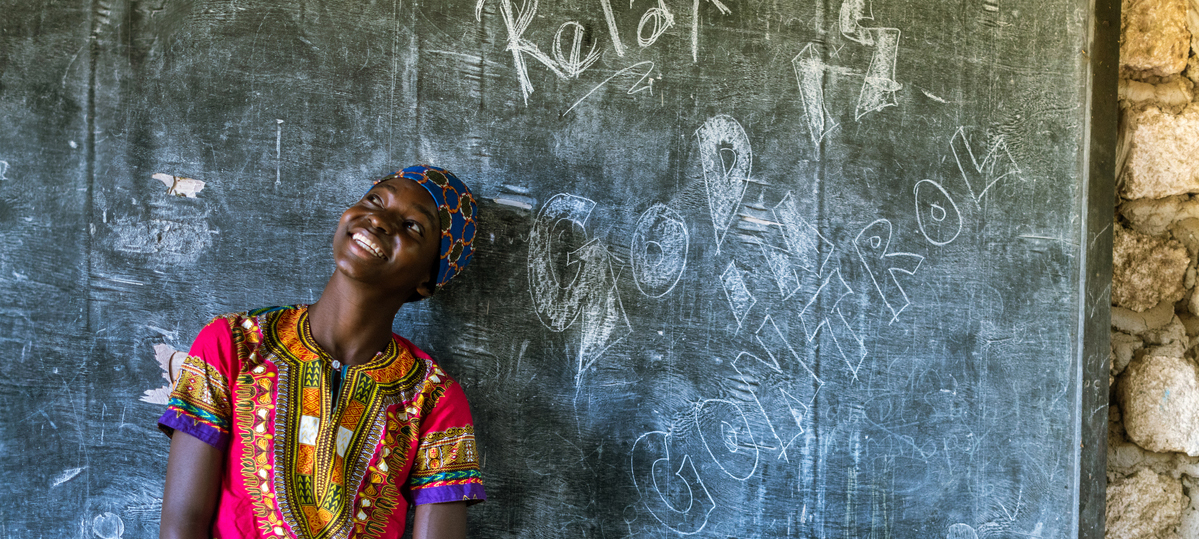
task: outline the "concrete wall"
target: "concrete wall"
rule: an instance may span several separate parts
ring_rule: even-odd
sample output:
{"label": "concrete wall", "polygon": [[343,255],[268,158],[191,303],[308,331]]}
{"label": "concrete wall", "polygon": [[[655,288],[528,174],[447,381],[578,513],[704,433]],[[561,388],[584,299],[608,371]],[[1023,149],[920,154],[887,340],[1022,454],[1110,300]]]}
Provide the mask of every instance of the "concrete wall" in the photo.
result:
{"label": "concrete wall", "polygon": [[1199,0],[1123,0],[1120,97],[1122,116],[1117,162],[1118,196],[1114,241],[1110,427],[1108,455],[1107,538],[1199,538],[1199,363],[1195,360],[1199,342],[1199,289],[1196,277],[1199,242],[1199,110],[1195,91],[1199,78]]}

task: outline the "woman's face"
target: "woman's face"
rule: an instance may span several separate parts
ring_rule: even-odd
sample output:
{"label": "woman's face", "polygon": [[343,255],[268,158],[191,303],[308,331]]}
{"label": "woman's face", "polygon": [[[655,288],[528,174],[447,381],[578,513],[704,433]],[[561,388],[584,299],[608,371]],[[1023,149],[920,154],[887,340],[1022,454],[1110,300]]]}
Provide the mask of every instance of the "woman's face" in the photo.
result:
{"label": "woman's face", "polygon": [[431,195],[414,181],[404,178],[396,178],[378,183],[358,202],[346,210],[340,219],[333,241],[333,252],[337,270],[351,279],[376,286],[382,291],[395,293],[406,299],[416,292],[426,296],[431,295],[433,286],[431,270],[439,254],[441,234],[436,205]]}

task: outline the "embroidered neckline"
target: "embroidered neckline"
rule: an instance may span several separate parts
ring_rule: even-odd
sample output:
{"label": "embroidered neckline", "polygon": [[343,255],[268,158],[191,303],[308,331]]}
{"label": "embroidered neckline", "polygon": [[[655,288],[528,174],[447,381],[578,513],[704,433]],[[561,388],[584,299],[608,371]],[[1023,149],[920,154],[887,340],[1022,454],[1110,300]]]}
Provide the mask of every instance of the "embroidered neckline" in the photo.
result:
{"label": "embroidered neckline", "polygon": [[[312,334],[309,318],[309,305],[297,305],[296,309],[300,311],[297,321],[297,332],[300,343],[314,358],[299,358],[303,361],[320,361],[333,365],[336,360],[321,347]],[[377,352],[370,360],[365,363],[357,365],[341,364],[347,365],[350,371],[364,371],[384,368],[400,356],[399,347],[392,336],[384,350]]]}

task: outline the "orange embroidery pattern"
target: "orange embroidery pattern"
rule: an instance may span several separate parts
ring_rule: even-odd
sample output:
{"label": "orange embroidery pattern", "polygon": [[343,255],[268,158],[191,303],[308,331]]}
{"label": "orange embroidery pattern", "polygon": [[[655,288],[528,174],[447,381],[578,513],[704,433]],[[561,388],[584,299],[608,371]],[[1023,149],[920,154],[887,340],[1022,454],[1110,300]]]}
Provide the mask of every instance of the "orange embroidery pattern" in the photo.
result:
{"label": "orange embroidery pattern", "polygon": [[427,487],[466,484],[479,479],[477,452],[472,425],[435,432],[431,432],[422,437],[409,480],[409,485]]}
{"label": "orange embroidery pattern", "polygon": [[269,431],[270,414],[274,410],[273,396],[276,374],[265,366],[258,352],[261,334],[258,317],[225,316],[230,324],[239,357],[243,358],[235,390],[237,407],[235,418],[244,448],[240,461],[243,481],[252,498],[252,507],[261,532],[267,535],[285,536],[285,530],[276,510],[277,502],[270,481],[271,468],[270,463],[271,437],[261,435]]}
{"label": "orange embroidery pattern", "polygon": [[396,484],[395,479],[406,462],[409,449],[415,437],[413,426],[395,411],[387,411],[386,430],[377,461],[368,469],[367,482],[362,489],[354,517],[354,524],[356,535],[365,539],[376,539],[381,537],[386,528],[388,519],[400,504],[400,485]]}
{"label": "orange embroidery pattern", "polygon": [[262,318],[262,353],[277,369],[278,379],[274,426],[273,453],[275,466],[274,483],[280,516],[297,537],[317,539],[339,539],[348,537],[358,524],[370,520],[366,507],[383,505],[394,507],[395,502],[364,494],[356,507],[359,488],[375,469],[389,470],[389,459],[385,458],[370,466],[375,451],[399,452],[393,448],[378,449],[377,444],[385,435],[388,409],[401,403],[405,393],[410,393],[428,370],[428,366],[393,341],[381,355],[365,365],[348,367],[338,402],[332,399],[329,359],[323,355],[307,329],[307,310],[302,308],[273,312]]}

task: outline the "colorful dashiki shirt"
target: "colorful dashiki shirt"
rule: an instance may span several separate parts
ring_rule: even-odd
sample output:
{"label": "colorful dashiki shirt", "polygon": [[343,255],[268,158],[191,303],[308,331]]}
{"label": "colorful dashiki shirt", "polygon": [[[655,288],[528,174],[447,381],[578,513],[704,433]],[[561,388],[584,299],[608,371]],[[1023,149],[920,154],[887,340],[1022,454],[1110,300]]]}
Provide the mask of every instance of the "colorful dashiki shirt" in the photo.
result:
{"label": "colorful dashiki shirt", "polygon": [[336,404],[333,400],[331,360],[319,350],[309,331],[307,306],[293,306],[220,316],[208,324],[195,340],[159,425],[165,432],[183,431],[226,452],[227,457],[212,534],[214,538],[286,537],[332,539],[401,537],[409,504],[485,500],[468,404],[461,387],[421,350],[397,335],[384,352],[365,365],[348,367]]}

